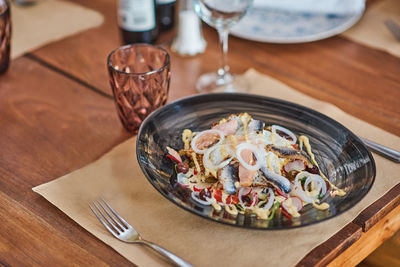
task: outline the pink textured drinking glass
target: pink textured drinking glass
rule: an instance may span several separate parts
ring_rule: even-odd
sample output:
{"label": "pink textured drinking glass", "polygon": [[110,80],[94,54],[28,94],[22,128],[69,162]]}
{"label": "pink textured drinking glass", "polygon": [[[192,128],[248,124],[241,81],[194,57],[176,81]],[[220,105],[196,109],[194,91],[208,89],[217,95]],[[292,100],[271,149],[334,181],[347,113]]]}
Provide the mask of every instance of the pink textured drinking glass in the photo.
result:
{"label": "pink textured drinking glass", "polygon": [[0,74],[5,72],[8,68],[9,67],[10,55],[10,49],[11,29],[11,24],[9,4],[8,1],[2,0],[0,0]]}
{"label": "pink textured drinking glass", "polygon": [[166,103],[169,89],[170,79],[170,58],[168,52],[160,47],[147,44],[133,44],[122,46],[110,53],[107,60],[110,82],[120,120],[126,129],[131,133],[136,134],[143,120],[153,111]]}

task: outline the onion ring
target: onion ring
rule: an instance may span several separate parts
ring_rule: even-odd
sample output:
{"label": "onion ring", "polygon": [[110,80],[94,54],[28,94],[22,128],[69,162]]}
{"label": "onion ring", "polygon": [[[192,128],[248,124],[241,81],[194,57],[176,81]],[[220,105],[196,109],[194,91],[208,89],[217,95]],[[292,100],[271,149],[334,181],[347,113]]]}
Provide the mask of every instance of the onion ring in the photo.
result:
{"label": "onion ring", "polygon": [[198,197],[199,193],[198,192],[192,191],[191,195],[192,199],[199,203],[199,204],[206,205],[212,205],[207,201],[202,200]]}
{"label": "onion ring", "polygon": [[241,187],[239,190],[238,194],[238,198],[240,203],[239,204],[245,209],[246,207],[243,202],[242,200],[242,196],[246,196],[250,194],[252,192],[252,188],[250,187]]}
{"label": "onion ring", "polygon": [[295,134],[286,128],[278,125],[272,125],[271,128],[272,132],[276,134],[276,130],[280,131],[284,133],[293,139],[291,140],[289,140],[285,138],[290,144],[295,144],[297,142],[297,138]]}
{"label": "onion ring", "polygon": [[[261,152],[260,152],[258,147],[252,144],[248,143],[242,143],[238,145],[236,151],[236,157],[242,166],[249,170],[255,171],[259,169],[261,166],[260,167],[261,156]],[[244,160],[241,155],[241,152],[246,149],[251,150],[255,156],[256,158],[256,164],[252,165],[247,164]]]}
{"label": "onion ring", "polygon": [[325,194],[327,190],[327,187],[325,182],[321,176],[314,174],[313,174],[307,178],[305,182],[304,187],[305,191],[309,193],[309,192],[307,189],[309,184],[312,183],[316,183],[318,184],[313,186],[318,189],[316,189],[316,190],[318,194],[326,195]]}
{"label": "onion ring", "polygon": [[182,186],[183,187],[189,187],[189,179],[182,173],[178,173],[177,176],[177,180],[178,184]]}
{"label": "onion ring", "polygon": [[196,143],[199,137],[205,134],[215,134],[219,135],[220,138],[218,142],[217,143],[212,145],[213,146],[221,144],[223,141],[225,136],[223,132],[219,130],[213,129],[209,130],[207,130],[197,133],[195,137],[192,139],[191,143],[191,147],[195,153],[196,152],[198,154],[204,154],[210,147],[203,149],[198,149]]}
{"label": "onion ring", "polygon": [[[308,203],[314,202],[318,197],[319,192],[320,194],[325,195],[327,188],[326,184],[322,177],[316,174],[312,174],[308,172],[304,171],[303,171],[299,173],[298,173],[295,178],[294,185],[295,185],[290,195],[299,197],[304,201]],[[310,194],[312,193],[307,190],[307,188],[310,183],[317,183],[313,185],[318,193],[317,195],[313,196]],[[300,179],[305,177],[307,178],[304,184],[304,190],[301,184]]]}
{"label": "onion ring", "polygon": [[[216,145],[206,150],[206,151],[203,156],[203,164],[206,169],[211,170],[217,170],[222,168],[229,164],[229,162],[233,159],[234,155],[234,152],[229,146],[225,145]],[[230,158],[221,162],[217,165],[213,164],[210,159],[210,157],[211,153],[220,148],[221,148],[224,147],[230,157]]]}
{"label": "onion ring", "polygon": [[263,208],[267,210],[269,210],[272,206],[274,202],[274,198],[275,198],[273,191],[271,188],[268,188],[269,197],[267,202]]}
{"label": "onion ring", "polygon": [[299,197],[293,196],[295,197],[291,197],[285,200],[281,203],[284,209],[288,212],[289,212],[289,208],[287,202],[290,201],[293,207],[295,207],[297,212],[301,210],[303,208],[303,204],[301,199]]}
{"label": "onion ring", "polygon": [[296,196],[300,198],[302,200],[307,203],[313,203],[315,199],[315,198],[312,197],[307,195],[304,191],[301,186],[301,183],[298,181],[296,181],[295,184],[290,193],[290,196]]}

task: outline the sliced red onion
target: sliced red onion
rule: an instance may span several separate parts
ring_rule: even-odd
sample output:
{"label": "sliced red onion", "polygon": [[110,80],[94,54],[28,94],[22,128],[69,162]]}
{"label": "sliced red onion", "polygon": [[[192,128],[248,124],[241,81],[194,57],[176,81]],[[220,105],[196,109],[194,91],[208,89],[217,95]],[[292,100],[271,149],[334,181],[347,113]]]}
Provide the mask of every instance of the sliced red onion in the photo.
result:
{"label": "sliced red onion", "polygon": [[306,171],[301,171],[303,172],[298,173],[295,178],[295,183],[301,184],[299,181],[299,179],[306,177],[307,178],[304,184],[304,191],[306,191],[309,193],[307,189],[309,184],[313,181],[313,185],[318,193],[323,195],[326,193],[327,189],[327,188],[326,184],[324,180],[321,176],[316,174],[312,174]]}
{"label": "sliced red onion", "polygon": [[325,181],[321,176],[316,174],[311,174],[306,180],[304,186],[305,191],[309,192],[308,191],[307,188],[310,183],[313,183],[313,186],[318,193],[319,194],[325,195],[327,188]]}
{"label": "sliced red onion", "polygon": [[[252,144],[248,143],[242,143],[238,145],[236,151],[236,157],[242,166],[249,170],[255,171],[259,169],[260,167],[261,157],[262,159],[261,153],[258,148],[258,147]],[[244,161],[241,155],[241,152],[244,150],[250,150],[256,158],[256,162],[254,165],[250,165]]]}
{"label": "sliced red onion", "polygon": [[182,158],[181,157],[177,151],[167,146],[166,148],[169,154],[180,162],[182,162]]}
{"label": "sliced red onion", "polygon": [[[206,151],[203,156],[203,163],[205,168],[209,170],[217,170],[222,168],[229,164],[229,163],[233,158],[234,156],[234,152],[229,146],[225,145],[216,145],[206,150]],[[216,165],[212,163],[212,162],[210,158],[211,153],[219,149],[220,149],[224,148],[230,156],[231,157],[223,161]]]}
{"label": "sliced red onion", "polygon": [[199,193],[197,192],[192,191],[191,195],[192,199],[193,199],[197,202],[203,205],[210,205],[212,204],[207,201],[205,201],[199,198]]}
{"label": "sliced red onion", "polygon": [[284,209],[289,212],[288,203],[290,200],[292,204],[295,207],[297,212],[301,210],[303,207],[302,200],[300,198],[296,197],[291,197],[285,200],[281,203]]}
{"label": "sliced red onion", "polygon": [[264,207],[263,208],[267,210],[269,210],[272,206],[274,202],[274,198],[275,198],[273,191],[271,188],[268,188],[268,191],[269,195],[268,200]]}
{"label": "sliced red onion", "polygon": [[[288,194],[282,191],[277,187],[275,187],[275,189],[278,194],[279,195],[285,198],[287,198],[290,196]],[[291,184],[290,185],[291,187]]]}
{"label": "sliced red onion", "polygon": [[245,209],[246,207],[243,202],[242,199],[243,196],[247,196],[248,195],[251,193],[252,189],[251,187],[241,187],[239,190],[238,194],[238,198],[241,206]]}
{"label": "sliced red onion", "polygon": [[251,208],[258,203],[258,196],[257,192],[254,192],[253,194],[252,203],[250,204],[250,208]]}
{"label": "sliced red onion", "polygon": [[295,171],[301,171],[305,169],[305,165],[303,161],[301,160],[297,160],[287,163],[284,167],[284,168],[286,172]]}
{"label": "sliced red onion", "polygon": [[[311,196],[309,191],[307,189],[310,183],[312,182],[315,189],[318,193],[323,195],[325,194],[327,189],[326,184],[322,177],[321,176],[304,171],[302,171],[296,175],[294,183],[294,188],[293,188],[291,193],[289,194],[292,196],[296,196],[300,197],[304,202],[310,203],[314,202],[318,197],[318,195],[312,196]],[[304,184],[304,190],[301,184],[300,179],[304,178],[305,177],[307,178]]]}
{"label": "sliced red onion", "polygon": [[201,192],[199,191],[203,190],[195,186],[193,186],[193,191],[197,192]]}
{"label": "sliced red onion", "polygon": [[211,186],[209,184],[199,183],[195,185],[194,184],[193,189],[194,191],[199,192],[204,189],[206,189],[210,190]]}
{"label": "sliced red onion", "polygon": [[272,132],[276,134],[276,130],[280,131],[284,133],[292,138],[292,140],[288,140],[285,138],[290,144],[295,144],[297,142],[297,138],[295,134],[289,130],[288,129],[278,125],[272,125],[271,128]]}
{"label": "sliced red onion", "polygon": [[182,173],[178,173],[177,176],[177,180],[178,184],[184,187],[189,187],[189,179]]}
{"label": "sliced red onion", "polygon": [[224,139],[224,134],[222,131],[214,129],[210,129],[212,130],[207,130],[197,133],[195,137],[192,139],[191,143],[191,147],[195,153],[196,152],[198,154],[204,154],[209,148],[202,149],[198,149],[196,143],[199,137],[205,134],[215,134],[219,135],[220,139],[219,140],[216,144],[212,145],[214,146],[218,145],[222,143]]}
{"label": "sliced red onion", "polygon": [[251,187],[241,187],[239,190],[239,194],[237,195],[242,196],[246,196],[250,194],[252,192],[253,188]]}
{"label": "sliced red onion", "polygon": [[307,178],[311,176],[312,174],[306,171],[301,171],[303,172],[300,172],[297,174],[295,178],[295,182],[299,182],[299,179],[301,179],[305,177]]}
{"label": "sliced red onion", "polygon": [[[239,189],[238,197],[239,201],[239,203],[245,210],[247,206],[243,203],[242,197],[244,196],[248,196],[252,191],[252,188],[250,187],[243,187]],[[258,196],[257,192],[253,192],[252,201],[249,207],[251,208],[252,207],[257,204],[258,200]]]}
{"label": "sliced red onion", "polygon": [[301,185],[300,181],[295,181],[295,184],[292,189],[290,193],[290,196],[296,196],[300,198],[302,200],[307,203],[311,203],[314,202],[315,198],[312,197],[307,195],[302,188]]}

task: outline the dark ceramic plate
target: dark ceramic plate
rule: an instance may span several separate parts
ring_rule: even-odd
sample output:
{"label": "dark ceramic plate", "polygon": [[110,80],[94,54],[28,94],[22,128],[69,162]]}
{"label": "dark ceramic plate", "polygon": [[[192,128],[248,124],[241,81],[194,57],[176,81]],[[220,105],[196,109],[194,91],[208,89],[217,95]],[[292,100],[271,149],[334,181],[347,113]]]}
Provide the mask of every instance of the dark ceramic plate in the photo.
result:
{"label": "dark ceramic plate", "polygon": [[[369,191],[375,179],[375,164],[372,156],[360,139],[339,123],[320,113],[305,107],[285,101],[264,97],[242,94],[224,94],[198,95],[178,100],[157,110],[146,119],[140,128],[137,140],[137,158],[142,170],[149,181],[163,196],[184,209],[207,219],[231,225],[248,228],[267,229],[286,229],[313,224],[336,216],[357,204]],[[298,135],[303,134],[309,137],[311,145],[321,169],[332,182],[347,193],[344,197],[332,197],[327,193],[322,200],[331,206],[328,210],[322,211],[315,209],[312,205],[308,205],[301,210],[301,217],[291,221],[279,213],[270,221],[261,220],[253,216],[246,216],[239,214],[236,218],[223,211],[217,212],[210,206],[204,206],[192,200],[190,196],[190,190],[179,186],[176,182],[176,176],[172,162],[166,156],[166,145],[180,150],[183,145],[181,139],[181,133],[183,129],[188,128],[194,131],[207,129],[215,122],[233,113],[247,112],[257,119],[264,121],[267,125],[276,124],[286,127]]]}

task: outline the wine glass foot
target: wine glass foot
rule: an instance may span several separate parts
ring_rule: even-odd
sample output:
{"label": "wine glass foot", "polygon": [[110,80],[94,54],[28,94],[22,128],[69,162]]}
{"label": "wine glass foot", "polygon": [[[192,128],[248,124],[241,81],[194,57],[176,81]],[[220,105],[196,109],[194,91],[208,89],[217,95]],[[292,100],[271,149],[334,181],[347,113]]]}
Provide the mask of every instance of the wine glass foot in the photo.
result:
{"label": "wine glass foot", "polygon": [[249,92],[250,86],[247,81],[239,76],[228,73],[223,76],[219,75],[216,73],[208,73],[201,75],[196,84],[196,89],[201,93],[207,93],[230,92]]}

